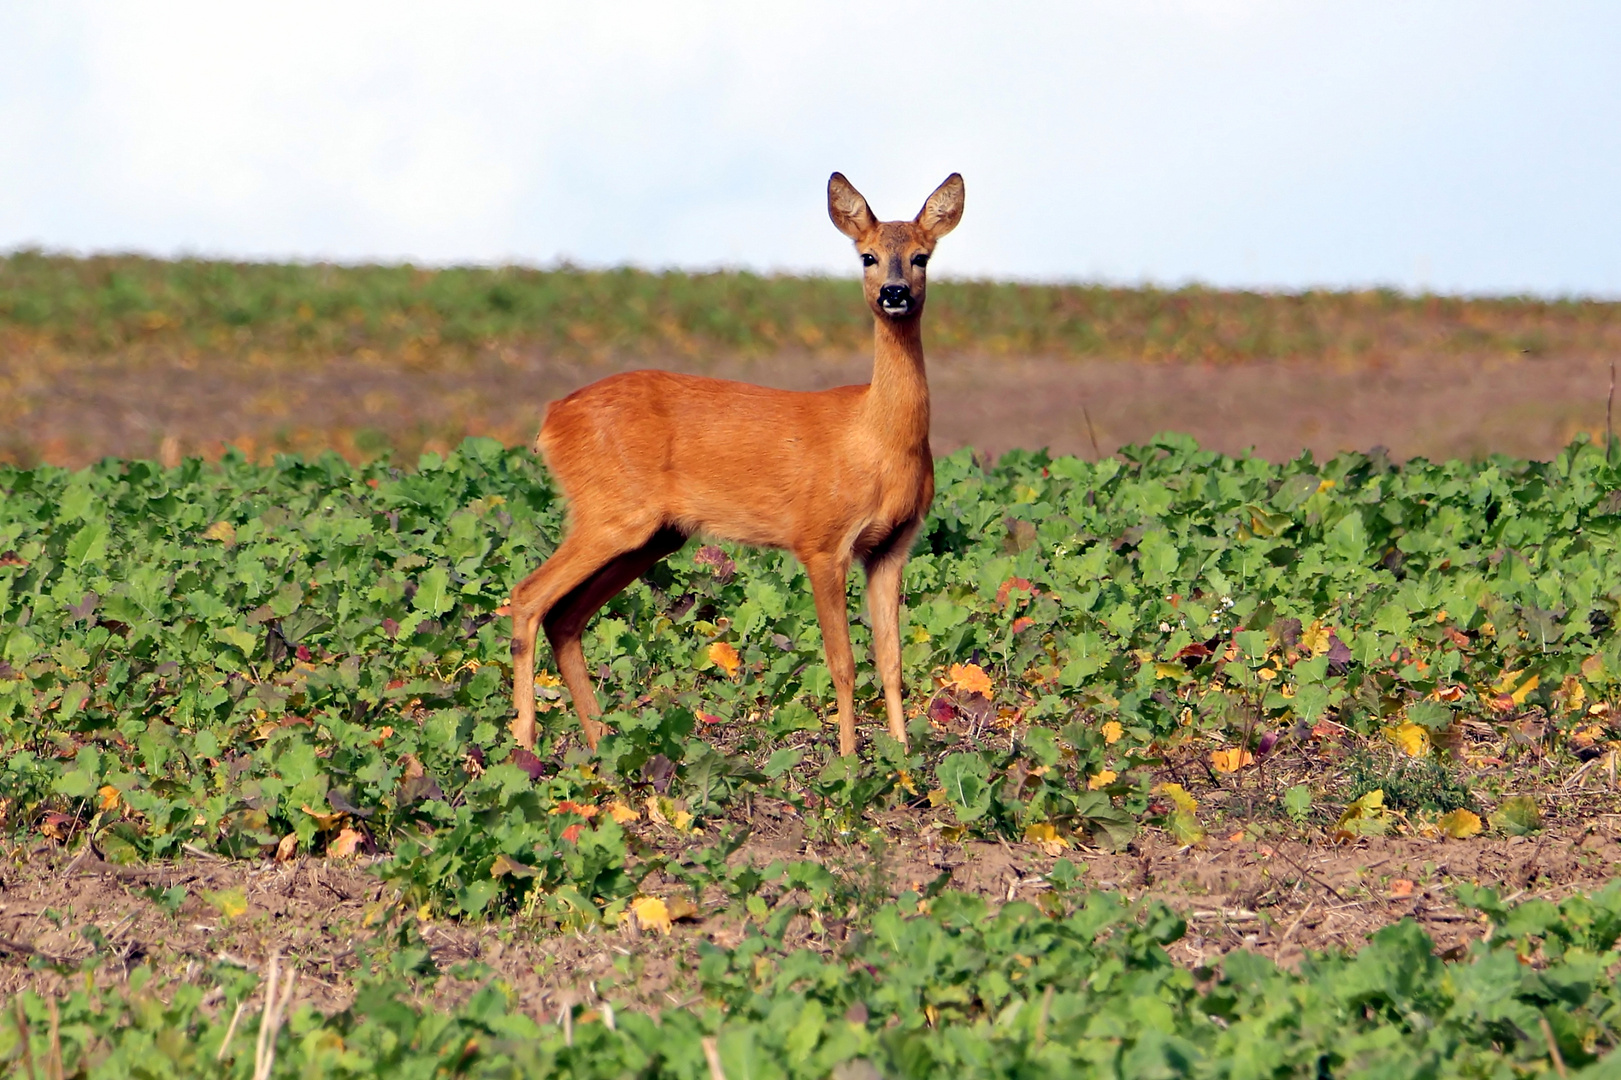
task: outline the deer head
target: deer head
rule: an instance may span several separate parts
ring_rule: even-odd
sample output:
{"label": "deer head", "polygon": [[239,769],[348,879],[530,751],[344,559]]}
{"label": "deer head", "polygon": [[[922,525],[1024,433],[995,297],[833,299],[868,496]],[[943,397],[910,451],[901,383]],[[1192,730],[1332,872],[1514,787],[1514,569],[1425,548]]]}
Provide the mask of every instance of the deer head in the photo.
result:
{"label": "deer head", "polygon": [[837,228],[854,241],[863,265],[864,294],[870,307],[878,317],[890,320],[916,319],[921,313],[926,295],[926,267],[938,239],[951,231],[960,222],[964,205],[964,184],[961,175],[953,172],[930,196],[912,221],[878,222],[864,198],[840,172],[832,173],[828,186],[828,214]]}

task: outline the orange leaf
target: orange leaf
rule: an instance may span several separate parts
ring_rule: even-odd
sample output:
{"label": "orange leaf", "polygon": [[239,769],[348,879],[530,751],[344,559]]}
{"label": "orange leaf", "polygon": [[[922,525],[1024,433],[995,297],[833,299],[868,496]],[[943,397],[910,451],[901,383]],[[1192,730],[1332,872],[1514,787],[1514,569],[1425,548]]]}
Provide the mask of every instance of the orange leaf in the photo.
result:
{"label": "orange leaf", "polygon": [[1010,577],[999,586],[996,598],[997,607],[1006,607],[1011,590],[1018,589],[1028,593],[1032,592],[1031,582],[1027,579],[1016,577]]}
{"label": "orange leaf", "polygon": [[949,670],[948,685],[955,690],[967,693],[977,693],[988,698],[992,695],[992,685],[987,673],[978,664],[971,663],[967,664],[953,664]]}
{"label": "orange leaf", "polygon": [[1391,881],[1389,896],[1396,898],[1410,897],[1414,893],[1415,884],[1412,880],[1398,878]]}
{"label": "orange leaf", "polygon": [[741,666],[741,659],[735,648],[727,642],[717,641],[709,645],[707,652],[708,659],[714,664],[724,670],[728,677],[736,678]]}
{"label": "orange leaf", "polygon": [[286,862],[292,859],[296,853],[297,845],[297,833],[289,833],[281,839],[277,846],[275,857],[275,862]]}
{"label": "orange leaf", "polygon": [[1105,722],[1100,729],[1107,745],[1111,745],[1123,738],[1123,726],[1117,721],[1111,720]]}
{"label": "orange leaf", "polygon": [[600,812],[598,806],[583,804],[569,800],[562,800],[550,812],[554,814],[574,814],[589,820],[593,818]]}
{"label": "orange leaf", "polygon": [[345,858],[353,856],[363,838],[361,833],[355,829],[346,827],[341,830],[336,838],[329,843],[327,850],[329,856],[339,858]]}
{"label": "orange leaf", "polygon": [[117,807],[120,797],[118,790],[110,785],[105,785],[98,790],[100,810],[112,810]]}
{"label": "orange leaf", "polygon": [[304,813],[312,817],[321,831],[329,831],[341,825],[345,819],[345,814],[341,812],[325,813],[312,809],[306,804],[301,807]]}
{"label": "orange leaf", "polygon": [[1212,751],[1210,757],[1212,766],[1217,772],[1226,773],[1232,773],[1247,765],[1252,764],[1254,760],[1253,756],[1248,750],[1232,749]]}

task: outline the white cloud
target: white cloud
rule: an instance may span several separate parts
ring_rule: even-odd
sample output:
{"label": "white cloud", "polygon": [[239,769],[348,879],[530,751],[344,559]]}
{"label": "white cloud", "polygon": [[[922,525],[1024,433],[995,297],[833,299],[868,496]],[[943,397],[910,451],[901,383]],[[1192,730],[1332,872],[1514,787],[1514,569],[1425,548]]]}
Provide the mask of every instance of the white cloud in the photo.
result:
{"label": "white cloud", "polygon": [[959,168],[969,181],[968,217],[943,254],[942,269],[982,274],[1285,285],[1387,283],[1470,290],[1621,291],[1621,222],[1611,209],[1621,175],[1619,9],[1467,3],[1341,5],[1190,0],[1144,4],[461,4],[64,4],[0,10],[0,244],[264,256],[614,262],[846,269],[849,249],[826,222],[821,191],[829,170],[844,170],[885,216],[909,215],[944,174]]}

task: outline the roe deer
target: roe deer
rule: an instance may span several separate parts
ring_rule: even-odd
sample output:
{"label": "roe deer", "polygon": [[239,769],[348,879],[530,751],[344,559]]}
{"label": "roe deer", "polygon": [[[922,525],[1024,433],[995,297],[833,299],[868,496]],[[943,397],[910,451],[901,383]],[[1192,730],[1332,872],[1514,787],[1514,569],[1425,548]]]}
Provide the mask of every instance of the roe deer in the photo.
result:
{"label": "roe deer", "polygon": [[934,493],[929,398],[921,336],[927,262],[938,239],[958,225],[964,206],[964,181],[955,172],[932,193],[913,221],[879,222],[846,177],[833,172],[828,185],[828,210],[835,227],[853,240],[864,266],[864,295],[875,316],[875,357],[871,384],[797,393],[711,378],[647,370],[609,376],[550,404],[536,444],[569,502],[572,522],[553,556],[515,588],[511,602],[516,719],[510,727],[520,745],[532,749],[535,742],[534,647],[542,624],[592,749],[605,730],[580,643],[584,625],[601,606],[695,533],[792,551],[808,572],[836,695],[841,755],[854,754],[853,661],[848,630],[846,584],[853,556],[866,567],[876,664],[881,675],[890,734],[904,744],[898,600],[903,566]]}

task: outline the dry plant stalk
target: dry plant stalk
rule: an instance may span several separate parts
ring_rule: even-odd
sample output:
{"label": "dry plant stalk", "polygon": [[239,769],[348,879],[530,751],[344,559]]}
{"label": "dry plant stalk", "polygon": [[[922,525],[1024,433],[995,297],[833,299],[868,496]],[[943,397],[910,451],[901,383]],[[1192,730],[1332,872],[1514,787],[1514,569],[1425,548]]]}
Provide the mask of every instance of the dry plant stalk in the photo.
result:
{"label": "dry plant stalk", "polygon": [[279,951],[272,950],[269,960],[269,973],[266,997],[258,1034],[253,1080],[268,1080],[274,1065],[276,1039],[285,1017],[286,1009],[294,994],[298,974],[296,969],[289,973],[285,987],[278,998],[279,962]]}

